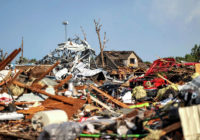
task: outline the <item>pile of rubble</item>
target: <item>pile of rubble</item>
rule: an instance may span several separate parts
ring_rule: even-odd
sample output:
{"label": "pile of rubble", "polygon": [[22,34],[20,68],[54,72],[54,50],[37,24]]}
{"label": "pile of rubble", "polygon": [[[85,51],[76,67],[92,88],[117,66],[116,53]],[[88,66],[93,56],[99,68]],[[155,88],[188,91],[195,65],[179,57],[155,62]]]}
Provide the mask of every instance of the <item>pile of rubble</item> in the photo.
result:
{"label": "pile of rubble", "polygon": [[0,87],[1,85],[0,104],[0,138],[11,139],[37,139],[41,140],[52,139],[62,140],[85,139],[83,138],[92,139],[156,139],[199,139],[200,119],[200,64],[196,63],[178,63],[172,58],[162,58],[154,61],[148,69],[144,70],[142,75],[135,73],[139,68],[133,70],[130,76],[120,80],[110,77],[108,72],[95,66],[95,51],[89,46],[87,42],[76,39],[60,44],[58,48],[43,58],[40,63],[51,64],[46,71],[42,70],[35,75],[34,70],[38,65],[31,67],[33,68],[8,67],[10,63],[17,55],[21,49],[16,49],[5,59],[0,64]]}

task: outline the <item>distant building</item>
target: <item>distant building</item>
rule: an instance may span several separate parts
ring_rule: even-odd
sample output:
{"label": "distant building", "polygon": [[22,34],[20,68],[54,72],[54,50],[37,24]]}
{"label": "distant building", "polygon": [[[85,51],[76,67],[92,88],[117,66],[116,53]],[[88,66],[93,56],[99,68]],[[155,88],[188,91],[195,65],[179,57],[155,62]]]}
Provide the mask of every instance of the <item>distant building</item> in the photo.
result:
{"label": "distant building", "polygon": [[[105,66],[107,69],[118,69],[120,67],[132,67],[136,68],[140,65],[139,64],[143,62],[141,58],[133,51],[105,51],[103,52],[104,56],[104,60]],[[102,66],[101,55],[100,53],[96,58],[96,62],[97,66],[101,67]]]}

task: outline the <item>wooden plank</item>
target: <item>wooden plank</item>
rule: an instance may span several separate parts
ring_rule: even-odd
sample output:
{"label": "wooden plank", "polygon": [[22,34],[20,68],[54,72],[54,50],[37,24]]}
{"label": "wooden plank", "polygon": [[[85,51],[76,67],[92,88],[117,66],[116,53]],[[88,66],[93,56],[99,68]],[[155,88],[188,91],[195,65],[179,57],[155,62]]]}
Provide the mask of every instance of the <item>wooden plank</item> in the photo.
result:
{"label": "wooden plank", "polygon": [[170,84],[173,85],[171,84],[175,84],[173,83],[161,75],[159,73],[158,76],[159,77],[166,81]]}
{"label": "wooden plank", "polygon": [[129,106],[119,101],[106,93],[102,91],[93,85],[89,85],[89,87],[95,90],[101,94],[109,99],[116,104],[124,108],[129,108]]}
{"label": "wooden plank", "polygon": [[56,100],[66,103],[71,105],[75,104],[71,99],[66,97],[60,96],[52,95],[44,91],[37,88],[36,88],[29,86],[26,85],[20,82],[15,80],[14,82],[13,80],[13,84],[14,84],[23,88],[25,88],[29,89],[34,92],[39,93],[40,93],[49,97]]}
{"label": "wooden plank", "polygon": [[200,64],[195,64],[195,72],[200,74]]}
{"label": "wooden plank", "polygon": [[175,123],[164,128],[161,133],[161,136],[163,136],[170,132],[171,132],[181,127],[181,123],[180,122],[176,122],[178,123]]}
{"label": "wooden plank", "polygon": [[90,99],[97,103],[103,107],[105,108],[112,113],[116,113],[114,111],[110,109],[110,107],[105,104],[94,97],[92,96],[90,96]]}
{"label": "wooden plank", "polygon": [[69,81],[72,77],[72,75],[70,75],[68,76],[58,84],[59,85],[54,86],[54,89],[57,91],[59,87],[60,87]]}
{"label": "wooden plank", "polygon": [[17,49],[15,49],[5,60],[0,63],[0,70],[3,70],[5,67],[7,65],[16,57],[21,50],[21,48]]}
{"label": "wooden plank", "polygon": [[7,58],[0,63],[0,70],[4,69],[8,62],[8,58],[9,60],[17,51],[17,49],[15,49]]}

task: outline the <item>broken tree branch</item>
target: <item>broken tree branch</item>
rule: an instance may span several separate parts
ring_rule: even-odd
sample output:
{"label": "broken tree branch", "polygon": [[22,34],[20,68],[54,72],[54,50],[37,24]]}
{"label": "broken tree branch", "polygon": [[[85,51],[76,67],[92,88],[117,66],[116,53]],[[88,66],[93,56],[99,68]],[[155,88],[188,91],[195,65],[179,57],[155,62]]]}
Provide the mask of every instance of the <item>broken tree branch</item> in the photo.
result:
{"label": "broken tree branch", "polygon": [[81,30],[83,34],[85,42],[87,39],[86,34],[82,26],[80,26]]}

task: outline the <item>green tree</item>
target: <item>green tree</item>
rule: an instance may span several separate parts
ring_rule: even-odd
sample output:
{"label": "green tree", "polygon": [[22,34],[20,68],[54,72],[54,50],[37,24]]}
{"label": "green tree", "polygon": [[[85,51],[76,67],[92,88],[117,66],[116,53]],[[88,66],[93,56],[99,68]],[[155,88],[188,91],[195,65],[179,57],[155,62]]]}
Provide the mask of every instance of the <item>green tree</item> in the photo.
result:
{"label": "green tree", "polygon": [[178,56],[176,57],[175,58],[177,62],[185,61],[185,57],[182,57]]}
{"label": "green tree", "polygon": [[35,58],[30,60],[29,59],[29,63],[36,63],[37,61]]}
{"label": "green tree", "polygon": [[195,56],[190,54],[186,54],[185,57],[185,61],[190,62],[195,62],[196,61]]}
{"label": "green tree", "polygon": [[185,57],[178,57],[174,58],[179,62],[181,61],[194,62],[199,62],[200,60],[200,45],[195,44],[193,48],[191,49],[191,53],[190,54],[186,54]]}
{"label": "green tree", "polygon": [[199,47],[196,43],[195,45],[191,50],[191,55],[194,59],[195,62],[198,62],[200,59],[200,44]]}

